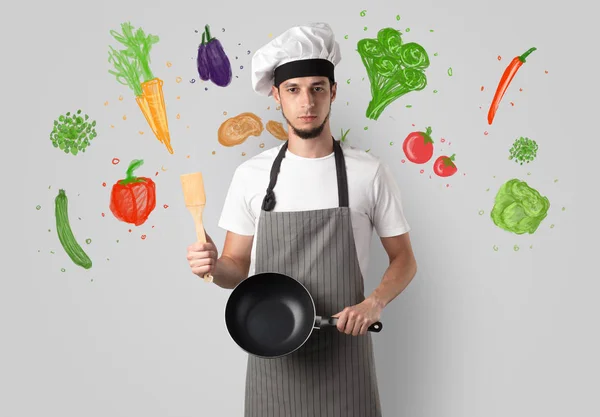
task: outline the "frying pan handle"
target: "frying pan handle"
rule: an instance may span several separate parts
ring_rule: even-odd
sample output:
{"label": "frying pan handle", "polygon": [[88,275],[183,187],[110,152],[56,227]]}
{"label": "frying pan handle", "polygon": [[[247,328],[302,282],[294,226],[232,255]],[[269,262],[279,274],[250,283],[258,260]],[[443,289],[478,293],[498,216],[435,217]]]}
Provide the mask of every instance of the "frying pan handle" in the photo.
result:
{"label": "frying pan handle", "polygon": [[[317,317],[316,323],[318,328],[331,327],[335,327],[339,319],[331,317],[327,318]],[[368,327],[368,331],[375,332],[379,332],[383,329],[383,325],[379,320]]]}

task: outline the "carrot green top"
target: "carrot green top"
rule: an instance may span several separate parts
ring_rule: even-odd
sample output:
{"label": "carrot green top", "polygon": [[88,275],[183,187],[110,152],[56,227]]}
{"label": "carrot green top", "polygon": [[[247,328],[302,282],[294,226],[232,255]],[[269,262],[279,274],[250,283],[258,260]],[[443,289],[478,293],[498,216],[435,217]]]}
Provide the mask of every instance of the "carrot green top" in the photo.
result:
{"label": "carrot green top", "polygon": [[159,42],[159,37],[151,34],[146,35],[140,27],[135,32],[133,27],[129,22],[121,23],[122,34],[111,29],[110,33],[115,39],[126,47],[126,49],[116,50],[110,45],[109,62],[113,63],[116,71],[109,70],[109,72],[117,77],[117,81],[130,87],[134,92],[136,96],[142,95],[141,83],[153,79],[154,75],[150,67],[150,52],[153,44]]}

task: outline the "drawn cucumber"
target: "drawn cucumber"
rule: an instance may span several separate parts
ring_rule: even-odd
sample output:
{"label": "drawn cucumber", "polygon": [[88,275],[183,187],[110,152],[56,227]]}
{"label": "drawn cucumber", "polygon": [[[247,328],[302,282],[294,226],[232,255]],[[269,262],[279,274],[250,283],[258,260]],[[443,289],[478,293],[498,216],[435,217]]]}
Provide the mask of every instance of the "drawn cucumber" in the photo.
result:
{"label": "drawn cucumber", "polygon": [[55,206],[56,228],[59,239],[65,251],[75,264],[89,270],[92,265],[92,261],[78,243],[75,238],[71,229],[68,214],[68,199],[64,190],[60,189],[55,201]]}

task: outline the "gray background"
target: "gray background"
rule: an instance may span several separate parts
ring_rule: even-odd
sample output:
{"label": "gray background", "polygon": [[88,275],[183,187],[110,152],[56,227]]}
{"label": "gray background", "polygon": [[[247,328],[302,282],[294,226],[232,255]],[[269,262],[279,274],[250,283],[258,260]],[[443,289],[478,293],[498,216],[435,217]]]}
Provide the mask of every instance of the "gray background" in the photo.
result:
{"label": "gray background", "polygon": [[[257,97],[250,85],[250,54],[291,25],[324,20],[332,26],[342,49],[342,60],[336,72],[339,81],[338,100],[332,111],[332,131],[349,130],[350,145],[369,150],[389,164],[402,191],[419,270],[413,282],[382,314],[386,329],[374,338],[384,416],[532,416],[597,415],[600,410],[593,397],[599,370],[597,238],[598,94],[598,58],[591,10],[583,2],[501,1],[424,1],[408,3],[329,1],[277,2],[77,1],[21,3],[2,14],[3,136],[3,270],[0,292],[0,414],[4,416],[242,416],[246,355],[231,341],[224,324],[223,311],[229,292],[203,282],[190,273],[185,257],[187,245],[196,240],[193,221],[183,203],[179,174],[201,170],[206,190],[205,226],[221,249],[225,233],[216,226],[231,176],[237,164],[280,142],[267,132],[231,149],[218,145],[216,131],[224,119],[250,110],[266,121],[283,120],[272,98]],[[366,72],[355,49],[358,40],[388,26],[403,30],[405,41],[419,42],[431,56],[427,89],[406,95],[389,106],[377,122],[365,118],[370,92]],[[109,74],[108,45],[118,46],[108,31],[127,21],[161,38],[150,54],[155,75],[163,79],[174,155],[153,137],[129,90]],[[518,236],[495,227],[489,216],[498,187],[511,177],[523,179],[550,199],[551,209],[535,234]],[[150,176],[157,185],[157,206],[146,223],[136,228],[116,220],[108,208],[111,184],[122,178],[132,158],[146,161],[136,174]],[[53,148],[48,136],[56,116],[80,108],[98,122],[98,136],[84,154],[69,156]],[[233,65],[234,80],[226,89],[199,82],[194,60],[201,32],[207,22],[224,47]],[[432,161],[424,166],[403,163],[402,141],[411,130],[422,130],[432,125],[436,156],[455,152],[459,173],[445,180],[429,174]],[[53,201],[60,187],[66,189],[73,232],[93,261],[90,271],[75,266],[61,248],[55,230]],[[493,126],[487,126],[486,111],[502,72],[511,59],[533,46],[537,47],[506,92]],[[506,159],[512,142],[523,135],[539,143],[538,158],[527,167]],[[368,293],[377,285],[388,263],[376,234],[366,284]]]}

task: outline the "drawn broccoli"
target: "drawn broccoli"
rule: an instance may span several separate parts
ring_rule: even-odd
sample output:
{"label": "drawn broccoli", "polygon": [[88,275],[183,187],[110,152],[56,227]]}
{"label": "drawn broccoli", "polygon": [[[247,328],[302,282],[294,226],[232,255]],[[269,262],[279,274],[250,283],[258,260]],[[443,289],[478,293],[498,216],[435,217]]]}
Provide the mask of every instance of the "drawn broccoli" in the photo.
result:
{"label": "drawn broccoli", "polygon": [[547,197],[543,196],[536,190],[532,188],[525,182],[518,179],[511,179],[501,186],[495,198],[495,204],[490,214],[493,221],[497,226],[507,231],[517,234],[522,234],[527,233],[532,234],[536,231],[543,219],[546,218],[550,203]]}
{"label": "drawn broccoli", "polygon": [[379,31],[376,39],[367,38],[359,41],[357,45],[359,54],[366,69],[370,80],[372,99],[369,104],[365,115],[371,119],[377,120],[386,107],[400,97],[412,91],[423,90],[427,84],[427,80],[424,71],[430,64],[427,53],[422,46],[414,42],[403,44],[400,32],[393,28],[384,28]]}
{"label": "drawn broccoli", "polygon": [[50,138],[54,147],[58,148],[68,154],[76,155],[80,152],[85,152],[86,148],[91,145],[91,141],[97,136],[96,129],[96,120],[88,121],[89,117],[86,113],[81,117],[82,110],[77,110],[77,112],[68,112],[64,115],[60,115],[58,119],[54,120],[53,129],[50,134]]}

